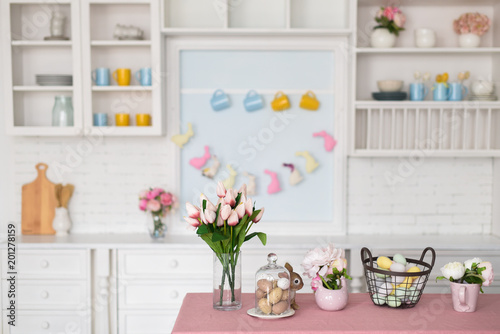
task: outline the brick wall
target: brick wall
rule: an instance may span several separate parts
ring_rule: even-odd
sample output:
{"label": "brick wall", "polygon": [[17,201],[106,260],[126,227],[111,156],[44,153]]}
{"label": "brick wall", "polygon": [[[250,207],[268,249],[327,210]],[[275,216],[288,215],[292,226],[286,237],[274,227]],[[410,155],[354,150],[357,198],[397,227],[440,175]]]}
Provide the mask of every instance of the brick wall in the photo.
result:
{"label": "brick wall", "polygon": [[347,212],[349,233],[376,234],[489,234],[491,230],[493,171],[492,159],[484,158],[430,158],[416,162],[410,159],[378,158],[350,158],[348,165],[348,201]]}
{"label": "brick wall", "polygon": [[[492,159],[476,158],[449,159],[445,158],[431,158],[417,163],[398,158],[351,158],[348,163],[347,220],[349,233],[378,234],[489,234],[491,229],[492,199]],[[10,221],[19,221],[21,209],[21,185],[34,179],[34,165],[42,160],[50,164],[48,175],[52,181],[76,184],[76,192],[70,204],[70,211],[73,222],[73,233],[144,233],[144,215],[137,208],[137,192],[150,185],[166,186],[167,138],[96,138],[92,140],[83,138],[30,138],[14,137],[10,139],[11,151],[12,188]]]}

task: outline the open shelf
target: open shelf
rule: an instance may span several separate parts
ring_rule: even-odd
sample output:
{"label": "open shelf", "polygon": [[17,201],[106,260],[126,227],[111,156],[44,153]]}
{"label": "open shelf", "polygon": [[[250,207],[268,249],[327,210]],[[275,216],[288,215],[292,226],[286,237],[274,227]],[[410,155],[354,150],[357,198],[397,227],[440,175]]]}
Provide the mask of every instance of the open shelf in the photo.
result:
{"label": "open shelf", "polygon": [[57,91],[64,92],[71,91],[73,90],[73,86],[13,86],[13,91],[24,92],[59,92]]}
{"label": "open shelf", "polygon": [[265,28],[261,29],[253,28],[230,28],[210,29],[180,28],[164,28],[161,32],[165,35],[169,35],[173,36],[178,35],[180,36],[185,35],[194,35],[198,36],[203,35],[221,35],[264,36],[280,35],[299,36],[303,35],[326,36],[349,36],[353,31],[349,29],[301,29],[297,28],[285,29],[275,29]]}
{"label": "open shelf", "polygon": [[446,53],[458,53],[456,54],[465,53],[500,53],[500,47],[487,47],[471,48],[449,47],[422,48],[412,47],[405,47],[383,48],[374,48],[366,47],[364,48],[356,48],[356,53],[361,54],[401,54],[405,53],[410,54],[435,53],[439,54]]}
{"label": "open shelf", "polygon": [[90,42],[91,46],[147,46],[147,47],[151,46],[151,41],[149,40],[94,40]]}
{"label": "open shelf", "polygon": [[82,134],[82,129],[75,127],[62,127],[40,126],[15,126],[10,129],[10,133],[13,135],[22,136],[73,136]]}
{"label": "open shelf", "polygon": [[99,92],[118,92],[137,91],[150,91],[152,90],[152,86],[140,86],[137,85],[133,86],[92,86],[92,91]]}
{"label": "open shelf", "polygon": [[99,127],[95,126],[91,127],[92,131],[100,131],[105,136],[153,136],[157,134],[151,132],[152,126],[137,126],[131,125],[133,126],[113,126]]}
{"label": "open shelf", "polygon": [[71,47],[72,45],[72,41],[68,40],[64,41],[39,41],[19,40],[14,40],[11,42],[12,46],[31,46],[36,47],[40,46],[45,47],[45,46],[52,47],[50,46],[59,47]]}

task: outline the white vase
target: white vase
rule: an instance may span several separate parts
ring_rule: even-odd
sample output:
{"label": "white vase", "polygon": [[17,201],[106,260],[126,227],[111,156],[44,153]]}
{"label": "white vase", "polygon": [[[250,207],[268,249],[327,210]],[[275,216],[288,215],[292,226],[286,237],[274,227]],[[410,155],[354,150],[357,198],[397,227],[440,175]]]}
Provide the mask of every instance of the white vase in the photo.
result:
{"label": "white vase", "polygon": [[64,236],[68,235],[68,233],[71,227],[71,221],[69,215],[69,213],[67,209],[63,207],[60,207],[55,209],[55,214],[54,219],[52,225],[53,228],[56,232],[56,236]]}
{"label": "white vase", "polygon": [[459,46],[465,48],[475,48],[479,46],[481,41],[481,37],[475,34],[469,33],[465,34],[459,35]]}
{"label": "white vase", "polygon": [[396,37],[394,34],[390,33],[388,29],[384,28],[378,28],[373,31],[370,42],[371,42],[371,46],[375,48],[389,48],[394,46],[396,42]]}

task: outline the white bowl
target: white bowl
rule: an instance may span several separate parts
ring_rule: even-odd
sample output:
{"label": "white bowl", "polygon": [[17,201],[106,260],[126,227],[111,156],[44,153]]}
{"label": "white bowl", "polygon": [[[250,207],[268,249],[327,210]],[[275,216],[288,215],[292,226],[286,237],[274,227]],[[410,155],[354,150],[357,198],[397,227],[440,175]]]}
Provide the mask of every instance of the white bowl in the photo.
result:
{"label": "white bowl", "polygon": [[382,81],[377,81],[377,85],[379,90],[382,92],[396,92],[401,91],[401,90],[403,86],[403,81],[401,80],[380,80]]}

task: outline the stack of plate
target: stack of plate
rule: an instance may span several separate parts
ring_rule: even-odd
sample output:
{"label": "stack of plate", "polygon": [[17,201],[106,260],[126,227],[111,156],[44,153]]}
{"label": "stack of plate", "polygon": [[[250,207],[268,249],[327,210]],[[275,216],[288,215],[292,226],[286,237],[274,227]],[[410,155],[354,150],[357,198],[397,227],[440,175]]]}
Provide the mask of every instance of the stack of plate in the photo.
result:
{"label": "stack of plate", "polygon": [[45,86],[71,86],[73,82],[73,78],[72,75],[36,75],[36,82],[38,85]]}
{"label": "stack of plate", "polygon": [[397,101],[406,100],[407,96],[406,92],[395,91],[397,92],[373,92],[372,95],[375,100],[384,101]]}
{"label": "stack of plate", "polygon": [[471,93],[470,97],[469,95],[469,100],[472,101],[495,101],[498,99],[496,94],[493,92],[489,94],[477,94]]}

